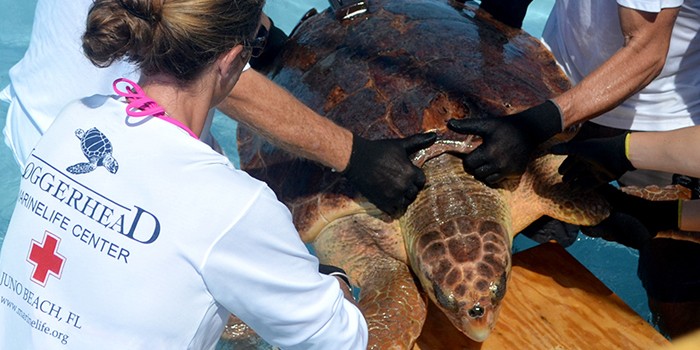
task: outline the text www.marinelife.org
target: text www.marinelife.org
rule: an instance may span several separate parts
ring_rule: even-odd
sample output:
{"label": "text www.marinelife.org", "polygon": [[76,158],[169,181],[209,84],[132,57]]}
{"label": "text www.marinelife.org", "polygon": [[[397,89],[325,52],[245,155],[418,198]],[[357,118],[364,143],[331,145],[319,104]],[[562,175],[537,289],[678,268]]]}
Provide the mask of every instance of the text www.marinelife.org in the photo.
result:
{"label": "text www.marinelife.org", "polygon": [[53,337],[60,341],[62,345],[67,345],[68,341],[69,335],[63,333],[56,330],[51,330],[46,324],[46,323],[38,320],[34,320],[12,302],[4,297],[0,297],[0,304],[4,304],[11,309],[29,325],[33,328],[45,334]]}

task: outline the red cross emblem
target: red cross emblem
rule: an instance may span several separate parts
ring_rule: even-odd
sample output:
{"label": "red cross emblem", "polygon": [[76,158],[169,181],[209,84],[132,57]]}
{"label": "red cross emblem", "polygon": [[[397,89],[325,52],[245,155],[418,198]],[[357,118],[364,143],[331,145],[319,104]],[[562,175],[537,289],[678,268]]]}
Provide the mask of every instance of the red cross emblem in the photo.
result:
{"label": "red cross emblem", "polygon": [[45,235],[42,243],[33,240],[30,249],[27,261],[34,266],[33,272],[31,278],[34,282],[44,287],[49,275],[50,274],[60,279],[65,259],[62,255],[58,254],[57,250],[60,238],[45,230]]}

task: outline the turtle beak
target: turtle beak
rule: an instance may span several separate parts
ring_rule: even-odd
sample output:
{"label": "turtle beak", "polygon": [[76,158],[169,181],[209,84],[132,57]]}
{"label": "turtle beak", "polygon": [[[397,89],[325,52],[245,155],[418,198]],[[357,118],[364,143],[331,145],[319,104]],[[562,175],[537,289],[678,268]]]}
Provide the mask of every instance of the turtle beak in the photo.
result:
{"label": "turtle beak", "polygon": [[[477,305],[468,311],[469,316],[462,318],[462,327],[460,328],[463,332],[466,335],[471,339],[478,342],[482,342],[486,340],[492,331],[495,321],[494,313],[485,311],[484,308]],[[480,308],[481,315],[477,316],[477,315],[472,316],[475,308]]]}
{"label": "turtle beak", "polygon": [[482,342],[486,340],[494,327],[498,309],[494,310],[488,306],[485,306],[479,303],[474,303],[472,307],[462,312],[462,315],[455,326],[460,326],[459,329],[471,339],[478,342]]}
{"label": "turtle beak", "polygon": [[491,329],[487,328],[483,328],[481,329],[471,329],[466,335],[471,339],[477,342],[482,342],[486,340],[490,334],[491,333]]}

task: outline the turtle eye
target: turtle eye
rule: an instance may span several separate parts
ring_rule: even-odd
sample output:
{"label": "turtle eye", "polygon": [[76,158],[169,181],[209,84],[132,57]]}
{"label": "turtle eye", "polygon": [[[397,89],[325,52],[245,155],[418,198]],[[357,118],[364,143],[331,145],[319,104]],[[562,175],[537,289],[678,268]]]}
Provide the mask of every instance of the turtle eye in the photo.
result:
{"label": "turtle eye", "polygon": [[444,308],[450,310],[456,310],[459,308],[457,304],[453,295],[446,295],[442,290],[437,284],[433,284],[433,288],[435,296],[439,304]]}
{"label": "turtle eye", "polygon": [[500,276],[501,277],[497,283],[491,282],[489,288],[492,294],[494,299],[499,301],[503,299],[505,295],[507,278],[505,273]]}
{"label": "turtle eye", "polygon": [[489,287],[489,289],[492,294],[494,299],[497,299],[497,297],[499,293],[499,286],[495,283],[492,282]]}

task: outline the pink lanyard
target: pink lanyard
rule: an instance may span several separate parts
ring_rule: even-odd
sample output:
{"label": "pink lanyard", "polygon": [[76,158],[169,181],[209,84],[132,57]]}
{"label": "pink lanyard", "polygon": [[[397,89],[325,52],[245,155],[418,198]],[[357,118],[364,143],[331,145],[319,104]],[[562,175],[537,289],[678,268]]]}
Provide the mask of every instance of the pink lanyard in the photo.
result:
{"label": "pink lanyard", "polygon": [[[119,78],[113,82],[113,90],[119,95],[126,98],[129,103],[126,108],[127,115],[134,117],[141,117],[152,116],[177,126],[188,132],[188,134],[196,139],[200,138],[181,122],[167,115],[164,109],[155,102],[155,101],[148,97],[140,86],[131,80],[124,78]],[[128,84],[125,91],[120,90],[117,84],[121,82]]]}

